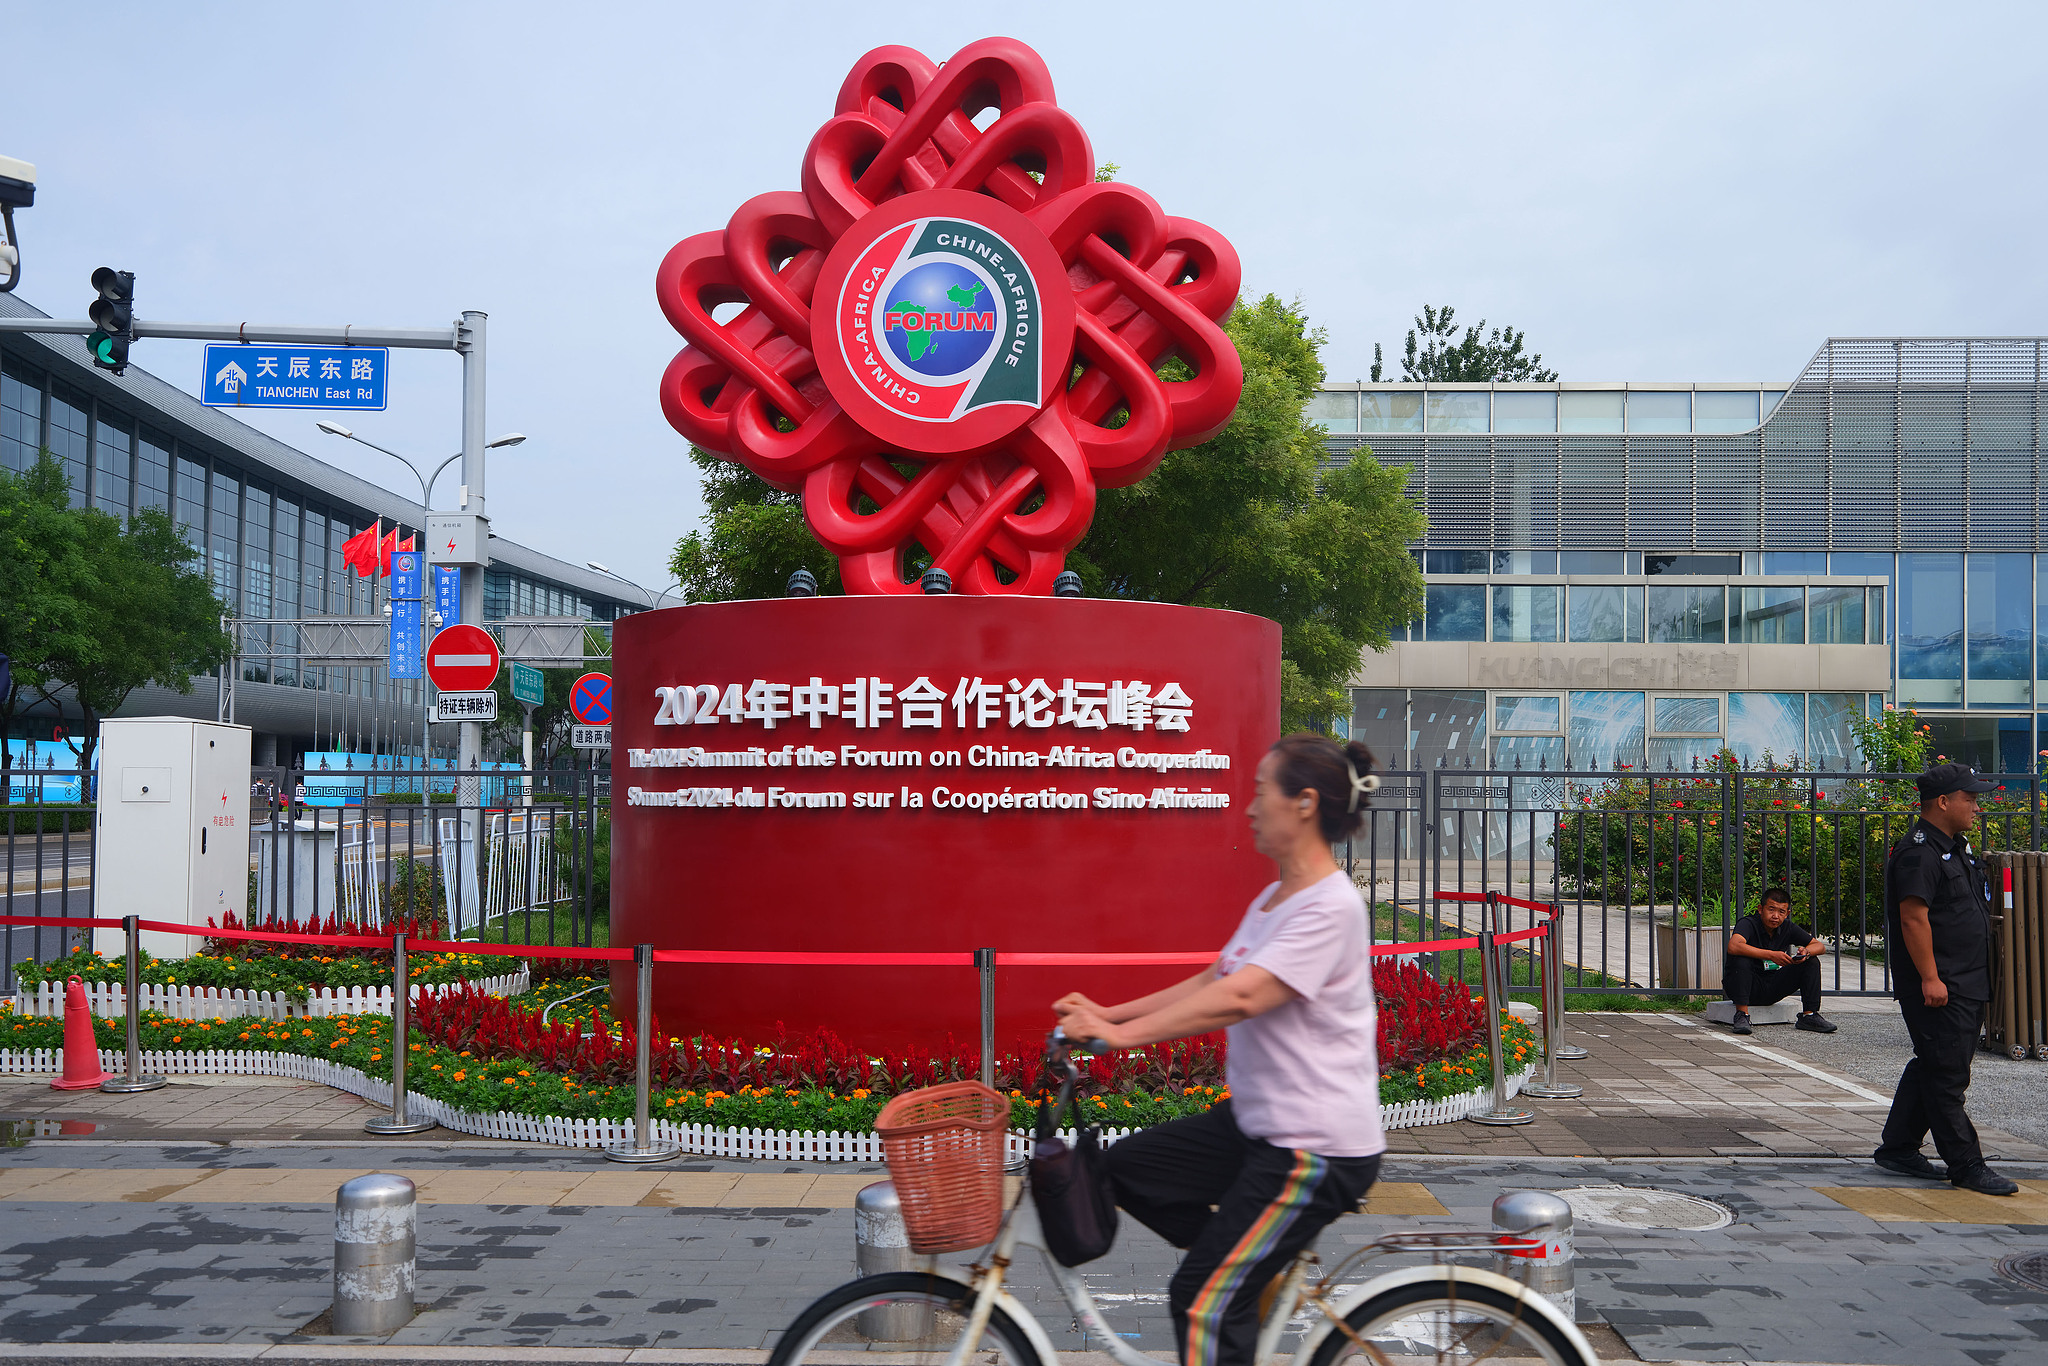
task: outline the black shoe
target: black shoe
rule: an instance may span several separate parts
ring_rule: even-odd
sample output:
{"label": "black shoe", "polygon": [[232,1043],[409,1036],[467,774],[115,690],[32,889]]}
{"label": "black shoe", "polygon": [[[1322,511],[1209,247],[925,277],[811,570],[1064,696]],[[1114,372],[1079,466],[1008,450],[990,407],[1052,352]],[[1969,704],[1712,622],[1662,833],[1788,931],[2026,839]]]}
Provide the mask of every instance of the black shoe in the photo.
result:
{"label": "black shoe", "polygon": [[1830,1034],[1836,1032],[1838,1027],[1817,1012],[1799,1014],[1795,1022],[1795,1027],[1800,1030]]}
{"label": "black shoe", "polygon": [[1753,1033],[1753,1028],[1747,1011],[1736,1014],[1730,1026],[1732,1033],[1739,1035],[1749,1035]]}
{"label": "black shoe", "polygon": [[1873,1155],[1873,1161],[1879,1168],[1895,1175],[1931,1180],[1945,1181],[1949,1179],[1948,1170],[1931,1162],[1923,1155],[1917,1152],[1907,1157],[1892,1156],[1881,1152]]}
{"label": "black shoe", "polygon": [[2016,1182],[1997,1173],[1986,1167],[1979,1167],[1975,1171],[1952,1180],[1952,1184],[1958,1189],[1994,1196],[2014,1196],[2021,1189]]}

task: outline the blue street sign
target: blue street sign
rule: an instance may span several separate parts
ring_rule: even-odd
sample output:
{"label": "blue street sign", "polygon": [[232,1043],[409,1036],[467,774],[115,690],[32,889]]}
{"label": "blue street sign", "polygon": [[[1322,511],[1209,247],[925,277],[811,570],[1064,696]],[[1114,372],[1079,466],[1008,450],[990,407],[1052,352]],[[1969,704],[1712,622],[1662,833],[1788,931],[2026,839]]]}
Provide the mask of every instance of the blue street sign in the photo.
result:
{"label": "blue street sign", "polygon": [[462,572],[459,567],[435,566],[434,583],[434,609],[441,614],[443,627],[461,623],[460,601]]}
{"label": "blue street sign", "polygon": [[422,582],[422,567],[424,557],[417,551],[395,551],[391,557],[390,590],[393,601],[418,601],[423,597]]}
{"label": "blue street sign", "polygon": [[423,606],[420,602],[399,600],[392,603],[388,676],[393,679],[416,679],[421,677],[422,655],[421,615]]}
{"label": "blue street sign", "polygon": [[201,381],[201,402],[212,406],[254,408],[383,410],[387,407],[389,350],[385,348],[223,344],[206,345]]}

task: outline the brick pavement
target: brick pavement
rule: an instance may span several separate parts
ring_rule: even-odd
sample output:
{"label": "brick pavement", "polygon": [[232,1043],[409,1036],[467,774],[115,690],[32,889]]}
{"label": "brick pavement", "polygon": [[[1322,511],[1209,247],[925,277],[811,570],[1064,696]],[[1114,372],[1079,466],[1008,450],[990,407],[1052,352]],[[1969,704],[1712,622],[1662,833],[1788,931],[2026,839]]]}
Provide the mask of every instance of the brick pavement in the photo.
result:
{"label": "brick pavement", "polygon": [[[128,1097],[53,1092],[40,1082],[0,1081],[0,1112],[37,1130],[96,1129],[0,1150],[0,1363],[21,1343],[184,1343],[226,1355],[339,1348],[299,1334],[328,1303],[332,1190],[361,1170],[404,1170],[421,1183],[421,1313],[390,1348],[497,1354],[520,1349],[593,1352],[613,1360],[675,1348],[699,1366],[751,1361],[805,1302],[851,1274],[850,1195],[881,1169],[682,1160],[655,1170],[621,1170],[594,1153],[449,1135],[366,1142],[359,1125],[376,1108],[314,1086],[242,1077]],[[2002,1202],[1889,1178],[1863,1162],[1888,1099],[1876,1084],[1829,1072],[1825,1052],[1785,1053],[1767,1031],[1745,1041],[1681,1016],[1582,1015],[1572,1025],[1593,1056],[1566,1069],[1589,1092],[1583,1100],[1530,1102],[1539,1122],[1511,1131],[1461,1124],[1400,1132],[1369,1211],[1339,1221],[1323,1243],[1332,1252],[1396,1227],[1482,1225],[1499,1190],[1618,1183],[1683,1191],[1723,1202],[1735,1215],[1730,1227],[1705,1234],[1580,1226],[1579,1297],[1584,1314],[1607,1321],[1605,1355],[1673,1359],[1999,1366],[2040,1360],[2048,1339],[2048,1298],[2000,1281],[1991,1265],[2007,1252],[2048,1248],[2048,1152],[1991,1129],[1986,1140],[2029,1194]],[[1147,1351],[1168,1351],[1162,1293],[1176,1254],[1128,1222],[1116,1250],[1086,1271],[1113,1325]],[[1028,1260],[1016,1284],[1064,1352],[1086,1347]]]}

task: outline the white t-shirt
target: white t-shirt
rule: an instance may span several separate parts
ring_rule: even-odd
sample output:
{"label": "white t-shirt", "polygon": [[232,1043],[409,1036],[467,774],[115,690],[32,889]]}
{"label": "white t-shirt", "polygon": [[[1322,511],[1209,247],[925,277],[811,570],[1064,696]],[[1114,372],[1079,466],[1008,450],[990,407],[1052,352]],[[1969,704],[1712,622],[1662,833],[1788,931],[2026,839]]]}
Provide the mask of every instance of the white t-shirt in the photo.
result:
{"label": "white t-shirt", "polygon": [[1219,977],[1251,964],[1267,970],[1296,993],[1296,999],[1228,1029],[1227,1077],[1235,1120],[1242,1133],[1282,1147],[1335,1157],[1369,1156],[1386,1149],[1379,1113],[1375,1010],[1364,903],[1353,882],[1340,870],[1269,908],[1261,909],[1278,890],[1277,881],[1257,895],[1218,960]]}

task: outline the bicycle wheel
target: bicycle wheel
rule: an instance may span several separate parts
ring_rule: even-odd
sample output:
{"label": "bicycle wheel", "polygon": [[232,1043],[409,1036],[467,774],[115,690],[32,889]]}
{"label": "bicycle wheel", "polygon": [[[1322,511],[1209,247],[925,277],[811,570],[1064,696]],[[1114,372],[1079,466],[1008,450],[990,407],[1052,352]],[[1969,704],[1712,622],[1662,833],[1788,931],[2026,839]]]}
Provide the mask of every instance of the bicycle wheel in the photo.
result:
{"label": "bicycle wheel", "polygon": [[[973,1293],[957,1282],[919,1272],[884,1272],[838,1286],[807,1307],[781,1335],[769,1358],[768,1366],[796,1366],[809,1358],[863,1350],[948,1354],[966,1330]],[[1018,1323],[997,1306],[970,1360],[977,1366],[1045,1366]]]}
{"label": "bicycle wheel", "polygon": [[[1599,1366],[1551,1320],[1525,1310],[1516,1296],[1497,1287],[1448,1278],[1406,1284],[1376,1295],[1347,1315],[1345,1321],[1358,1336],[1387,1358],[1425,1359],[1457,1366],[1474,1366],[1483,1360],[1505,1366],[1510,1362],[1537,1360],[1552,1366]],[[1319,1345],[1311,1366],[1378,1366],[1342,1331],[1334,1331]]]}

